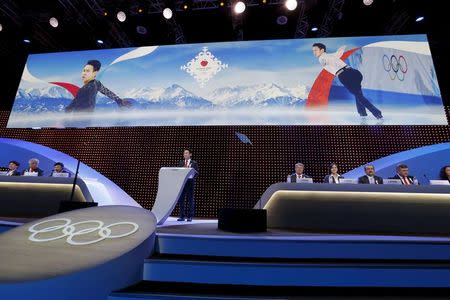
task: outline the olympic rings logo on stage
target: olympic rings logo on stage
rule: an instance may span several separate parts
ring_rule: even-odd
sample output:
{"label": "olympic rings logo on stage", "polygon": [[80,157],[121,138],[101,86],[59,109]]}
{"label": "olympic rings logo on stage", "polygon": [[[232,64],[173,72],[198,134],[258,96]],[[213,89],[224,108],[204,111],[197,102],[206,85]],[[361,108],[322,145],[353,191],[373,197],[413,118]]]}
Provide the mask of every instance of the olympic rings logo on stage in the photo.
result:
{"label": "olympic rings logo on stage", "polygon": [[391,80],[395,80],[397,77],[400,81],[404,81],[405,77],[405,73],[406,74],[408,70],[408,66],[405,58],[403,55],[397,56],[392,54],[390,58],[386,55],[384,55],[383,58],[383,66],[385,71],[388,72],[389,76],[390,76]]}
{"label": "olympic rings logo on stage", "polygon": [[[67,218],[58,218],[56,219],[46,220],[35,224],[28,228],[28,231],[32,233],[28,239],[33,242],[47,242],[65,238],[67,243],[71,245],[87,245],[96,243],[106,239],[113,239],[125,237],[135,233],[139,228],[138,224],[131,222],[119,222],[104,226],[104,222],[97,220],[92,220],[82,221],[71,224],[71,220]],[[75,241],[74,238],[92,233],[98,231],[98,236],[100,237],[87,241]],[[122,226],[132,227],[132,229],[124,233],[120,234],[112,235],[111,227]],[[51,222],[63,222],[65,223],[37,229],[39,227],[44,224],[50,223]],[[94,224],[96,225],[86,228],[77,230],[76,227],[83,224]],[[42,235],[47,235],[50,233],[59,233],[57,235],[48,237],[42,237]],[[37,237],[41,234],[41,238]]]}

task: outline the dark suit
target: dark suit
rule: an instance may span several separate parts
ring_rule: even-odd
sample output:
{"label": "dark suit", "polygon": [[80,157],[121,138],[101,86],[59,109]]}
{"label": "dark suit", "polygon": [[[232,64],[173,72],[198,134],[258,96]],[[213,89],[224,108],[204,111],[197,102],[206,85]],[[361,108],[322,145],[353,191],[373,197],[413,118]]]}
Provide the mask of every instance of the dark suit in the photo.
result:
{"label": "dark suit", "polygon": [[[10,175],[6,175],[9,176],[19,176],[22,174],[18,171],[16,170]],[[11,170],[6,171],[9,173],[10,171]]]}
{"label": "dark suit", "polygon": [[[33,171],[38,173],[38,176],[43,176],[44,172],[42,169],[36,168],[38,169],[36,169]],[[29,167],[28,169],[25,169],[22,173],[23,176],[25,173],[25,172],[29,172],[30,171]]]}
{"label": "dark suit", "polygon": [[[185,218],[185,199],[187,200],[188,206],[188,210],[187,217],[190,218],[194,217],[195,209],[194,189],[195,187],[195,180],[199,173],[198,164],[195,160],[191,160],[189,166],[197,171],[193,178],[189,178],[186,182],[183,191],[179,200],[180,208],[180,218]],[[178,166],[179,167],[185,167],[185,160],[180,160]]]}
{"label": "dark suit", "polygon": [[[413,176],[407,176],[406,179],[407,180],[408,180],[411,186],[412,184],[413,186],[414,182],[415,177]],[[396,179],[401,180],[401,181],[404,186],[404,183],[401,177],[397,174],[396,175],[390,178],[391,179]]]}
{"label": "dark suit", "polygon": [[[326,175],[324,178],[324,181],[322,182],[327,183],[336,184],[335,179],[334,177],[330,175]],[[338,176],[338,180],[344,179],[344,177],[342,176]],[[331,178],[331,183],[330,180],[330,176]]]}
{"label": "dark suit", "polygon": [[[358,183],[361,184],[370,184],[369,179],[367,175],[365,175],[358,178]],[[383,184],[383,178],[375,175],[374,177],[375,183],[376,184]]]}
{"label": "dark suit", "polygon": [[[294,173],[290,175],[291,177],[291,178],[290,182],[292,183],[296,183],[297,175],[298,174]],[[302,178],[311,178],[311,177],[305,174],[302,174]]]}

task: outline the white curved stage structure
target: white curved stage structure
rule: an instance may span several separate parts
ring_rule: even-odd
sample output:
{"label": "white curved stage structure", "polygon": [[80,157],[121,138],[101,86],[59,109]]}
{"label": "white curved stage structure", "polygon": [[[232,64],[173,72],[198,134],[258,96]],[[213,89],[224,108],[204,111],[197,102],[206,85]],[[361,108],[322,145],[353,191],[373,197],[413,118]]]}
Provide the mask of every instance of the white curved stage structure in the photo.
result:
{"label": "white curved stage structure", "polygon": [[116,205],[82,209],[56,215],[25,224],[0,235],[0,298],[5,299],[78,299],[106,299],[111,292],[134,284],[142,280],[143,272],[143,260],[153,253],[155,239],[156,217],[146,209]]}
{"label": "white curved stage structure", "polygon": [[154,205],[151,211],[156,217],[158,225],[162,225],[170,215],[175,207],[179,198],[180,198],[182,192],[185,184],[188,179],[193,177],[196,173],[195,169],[191,168],[161,168],[159,172],[159,177],[158,190]]}

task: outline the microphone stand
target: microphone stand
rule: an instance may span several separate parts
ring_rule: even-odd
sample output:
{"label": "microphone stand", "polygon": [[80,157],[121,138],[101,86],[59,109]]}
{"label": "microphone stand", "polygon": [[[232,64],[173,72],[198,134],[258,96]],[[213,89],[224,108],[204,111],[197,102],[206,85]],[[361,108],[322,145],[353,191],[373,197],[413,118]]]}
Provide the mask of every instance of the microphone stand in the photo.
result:
{"label": "microphone stand", "polygon": [[[73,202],[74,192],[75,194],[75,189],[78,177],[79,170],[80,166],[80,160],[78,157],[77,161],[77,165],[75,173],[74,178],[72,189],[69,202],[70,201]],[[87,141],[83,142],[83,145],[87,147],[88,145]]]}
{"label": "microphone stand", "polygon": [[73,200],[76,184],[78,176],[79,169],[80,165],[80,159],[77,160],[77,164],[76,171],[74,177],[72,189],[70,197],[70,200],[68,201],[72,202]]}
{"label": "microphone stand", "polygon": [[428,184],[430,184],[430,180],[426,175],[424,172],[423,176],[427,181],[428,179]]}

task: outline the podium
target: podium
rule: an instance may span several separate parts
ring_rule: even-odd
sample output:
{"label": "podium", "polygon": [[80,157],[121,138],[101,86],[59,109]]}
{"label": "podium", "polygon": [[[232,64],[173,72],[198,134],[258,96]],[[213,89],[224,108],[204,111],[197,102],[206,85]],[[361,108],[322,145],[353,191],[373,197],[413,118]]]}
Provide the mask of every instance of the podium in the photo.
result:
{"label": "podium", "polygon": [[170,215],[175,207],[179,198],[180,198],[186,182],[189,178],[193,178],[197,172],[194,168],[172,168],[164,167],[159,170],[158,188],[157,195],[151,211],[156,217],[158,225],[162,225]]}

